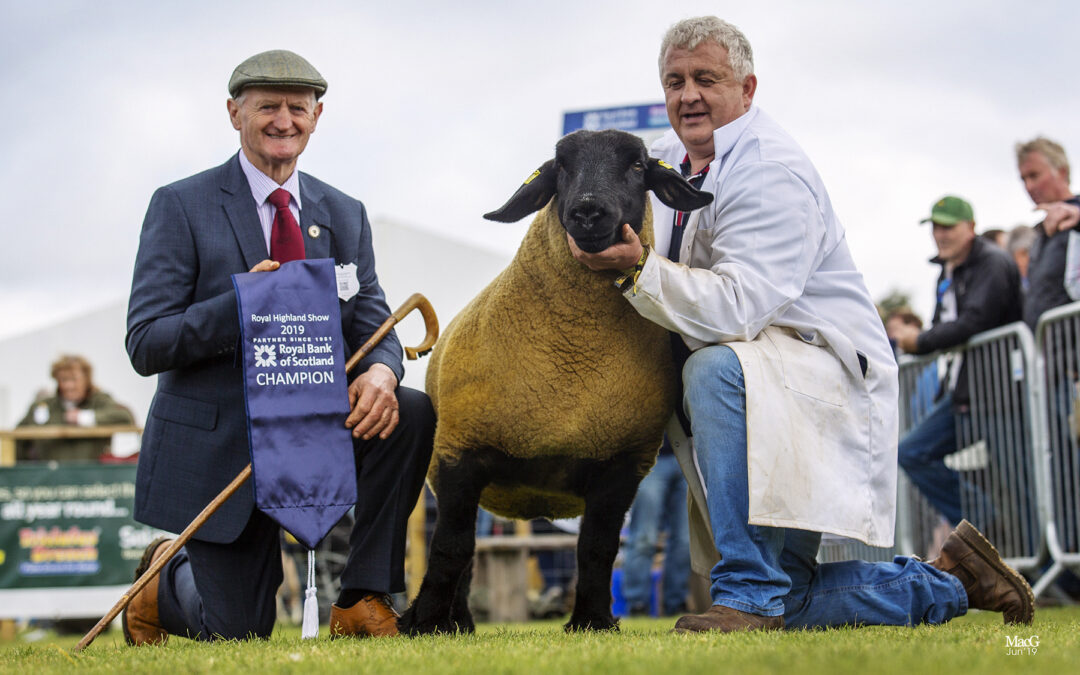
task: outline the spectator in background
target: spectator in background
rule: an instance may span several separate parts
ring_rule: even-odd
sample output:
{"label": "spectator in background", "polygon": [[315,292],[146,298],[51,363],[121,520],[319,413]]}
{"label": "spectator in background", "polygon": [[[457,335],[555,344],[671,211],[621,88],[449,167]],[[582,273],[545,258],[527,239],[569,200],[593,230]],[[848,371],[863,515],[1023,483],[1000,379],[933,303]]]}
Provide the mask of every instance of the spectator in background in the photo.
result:
{"label": "spectator in background", "polygon": [[680,467],[666,435],[656,463],[640,484],[629,514],[628,534],[623,565],[623,593],[630,616],[642,616],[650,613],[650,602],[653,561],[661,531],[666,531],[661,595],[658,601],[660,615],[671,616],[685,612],[690,568],[687,501],[687,486]]}
{"label": "spectator in background", "polygon": [[997,228],[985,230],[980,236],[1003,249],[1006,247],[1007,239],[1007,234],[1004,230]]}
{"label": "spectator in background", "polygon": [[911,326],[920,332],[924,324],[923,320],[908,307],[904,307],[893,310],[889,313],[885,319],[885,329],[895,353],[896,351],[899,356],[899,349],[896,336],[903,331],[903,326]]}
{"label": "spectator in background", "polygon": [[[1041,315],[1048,310],[1073,301],[1066,288],[1066,263],[1070,231],[1080,222],[1080,201],[1070,190],[1070,166],[1062,145],[1043,137],[1038,137],[1030,141],[1016,144],[1015,149],[1021,180],[1036,209],[1046,212],[1045,220],[1034,226],[1028,268],[1028,286],[1025,298],[1024,320],[1034,332]],[[1070,411],[1077,416],[1075,391],[1077,372],[1066,372],[1066,364],[1075,363],[1075,338],[1069,338],[1046,351],[1049,396],[1052,414],[1067,416]],[[1057,489],[1070,490],[1068,479],[1074,473],[1067,469],[1075,460],[1068,452],[1054,457],[1055,471],[1052,479],[1063,482]],[[1057,585],[1075,599],[1080,597],[1080,581],[1071,570],[1067,570],[1058,578]],[[1061,533],[1066,539],[1077,534],[1074,528],[1062,528]],[[1065,541],[1066,550],[1075,550],[1075,541]]]}
{"label": "spectator in background", "polygon": [[1012,256],[1020,274],[1022,289],[1026,295],[1028,287],[1028,271],[1030,259],[1030,251],[1037,236],[1036,231],[1032,227],[1021,224],[1013,228],[1009,233],[1007,238],[1006,249]]}
{"label": "spectator in background", "polygon": [[[937,397],[939,386],[939,379],[937,365],[937,361],[933,360],[925,365],[917,376],[910,399],[906,402],[909,407],[908,411],[911,418],[911,424],[915,424],[924,417],[931,408]],[[921,318],[909,308],[904,307],[891,311],[885,320],[886,331],[898,361],[902,352],[897,344],[897,337],[905,331],[905,326],[910,326],[921,332],[924,324]]]}
{"label": "spectator in background", "polygon": [[1034,332],[1039,318],[1047,310],[1072,301],[1065,289],[1065,264],[1069,229],[1074,227],[1080,219],[1080,201],[1070,191],[1069,162],[1061,145],[1042,136],[1030,141],[1016,144],[1015,148],[1020,176],[1025,188],[1037,209],[1047,212],[1044,220],[1035,226],[1035,237],[1030,249],[1030,262],[1028,268],[1028,289],[1025,299],[1023,319]]}
{"label": "spectator in background", "polygon": [[[930,261],[941,266],[937,289],[937,300],[931,328],[923,332],[911,325],[895,326],[892,336],[903,353],[926,354],[962,344],[977,333],[1018,320],[1021,306],[1019,275],[1015,264],[1005,251],[976,236],[973,210],[969,203],[959,197],[945,196],[933,205],[930,216],[921,222],[931,222],[938,255]],[[947,365],[934,406],[899,442],[898,461],[913,482],[935,508],[955,527],[963,518],[958,474],[944,464],[944,458],[958,451],[956,433],[956,415],[967,415],[969,399],[966,373],[967,363],[958,357]]]}
{"label": "spectator in background", "polygon": [[[93,384],[91,364],[83,357],[75,355],[63,355],[51,365],[51,376],[57,383],[56,394],[33,403],[17,427],[48,426],[70,426],[91,427],[101,425],[132,425],[134,420],[130,410],[114,401],[110,395],[100,390]],[[17,460],[94,460],[110,450],[110,439],[106,438],[21,440],[17,449]]]}

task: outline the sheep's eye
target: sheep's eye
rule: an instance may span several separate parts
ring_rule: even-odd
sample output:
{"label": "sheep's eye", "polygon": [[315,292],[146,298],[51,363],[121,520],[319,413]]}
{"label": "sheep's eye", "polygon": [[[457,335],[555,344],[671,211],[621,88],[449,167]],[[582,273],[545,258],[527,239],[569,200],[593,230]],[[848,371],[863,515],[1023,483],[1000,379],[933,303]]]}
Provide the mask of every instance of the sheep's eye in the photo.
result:
{"label": "sheep's eye", "polygon": [[646,167],[644,162],[638,160],[633,163],[631,167],[635,171],[639,172],[644,171]]}

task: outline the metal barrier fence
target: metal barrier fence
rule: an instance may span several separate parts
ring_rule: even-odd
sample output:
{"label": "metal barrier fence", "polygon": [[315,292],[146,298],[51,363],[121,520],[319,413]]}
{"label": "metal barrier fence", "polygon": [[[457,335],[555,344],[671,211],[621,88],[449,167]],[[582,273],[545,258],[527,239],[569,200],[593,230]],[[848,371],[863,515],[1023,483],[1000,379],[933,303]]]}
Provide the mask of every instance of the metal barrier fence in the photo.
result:
{"label": "metal barrier fence", "polygon": [[992,541],[1007,562],[1019,571],[1034,572],[1044,549],[1043,524],[1046,519],[1040,496],[1044,494],[1045,453],[1041,451],[1039,418],[1044,417],[1042,378],[1038,376],[1035,344],[1029,328],[1024,323],[1015,323],[974,336],[961,351],[967,362],[967,379],[970,395],[969,409],[956,409],[958,447],[963,448],[946,463],[960,476],[962,513]]}
{"label": "metal barrier fence", "polygon": [[1077,446],[1080,429],[1077,383],[1080,362],[1080,302],[1050,310],[1042,315],[1036,329],[1036,341],[1042,373],[1041,381],[1046,391],[1046,414],[1042,416],[1040,433],[1047,459],[1044,494],[1046,543],[1052,564],[1035,585],[1036,595],[1040,594],[1067,569],[1080,575],[1080,451]]}
{"label": "metal barrier fence", "polygon": [[[941,377],[954,379],[962,357],[967,360],[966,377],[970,402],[956,408],[954,416],[957,452],[945,459],[946,466],[954,472],[960,486],[962,515],[986,533],[1009,564],[1021,571],[1036,574],[1046,553],[1051,491],[1046,422],[1056,413],[1048,411],[1044,392],[1049,363],[1045,367],[1028,326],[1018,322],[974,336],[966,345],[932,355],[902,358],[900,366],[899,430],[901,438],[926,419],[935,404]],[[898,483],[896,543],[891,549],[873,548],[852,540],[824,537],[820,558],[823,562],[848,559],[889,560],[896,554],[926,556],[940,544],[942,517],[911,482],[901,468]],[[1064,550],[1077,541],[1076,517],[1080,482],[1076,480],[1076,447],[1074,435],[1063,435],[1073,479],[1056,483],[1058,522],[1067,522]],[[1075,345],[1070,338],[1080,334],[1080,303],[1069,315],[1069,336],[1056,338],[1059,344]],[[1058,351],[1069,356],[1068,366],[1076,367],[1075,349]]]}

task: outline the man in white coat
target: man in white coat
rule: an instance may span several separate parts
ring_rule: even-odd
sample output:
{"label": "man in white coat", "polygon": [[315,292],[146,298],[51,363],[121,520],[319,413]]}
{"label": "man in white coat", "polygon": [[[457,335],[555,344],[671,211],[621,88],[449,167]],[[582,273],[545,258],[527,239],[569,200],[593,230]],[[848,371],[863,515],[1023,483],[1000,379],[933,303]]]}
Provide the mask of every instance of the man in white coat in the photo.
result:
{"label": "man in white coat", "polygon": [[675,631],[725,631],[866,624],[897,625],[944,622],[974,607],[1004,612],[1006,622],[1031,622],[1034,598],[1025,580],[1003,563],[993,546],[965,520],[949,538],[939,559],[928,563],[902,556],[887,564],[858,561],[818,565],[816,559],[822,531],[852,537],[877,546],[892,545],[895,516],[898,388],[896,366],[884,329],[846,245],[845,236],[817,171],[792,138],[752,102],[757,84],[750,45],[739,29],[715,17],[700,17],[671,26],[660,48],[660,74],[672,129],[652,147],[652,155],[680,168],[692,184],[715,195],[712,204],[692,213],[677,213],[653,199],[656,249],[645,249],[627,224],[622,242],[592,255],[569,243],[577,259],[591,268],[623,270],[625,297],[642,315],[672,331],[675,354],[683,361],[683,417],[668,428],[691,489],[692,546],[695,570],[710,577],[713,606],[705,614],[680,617]]}

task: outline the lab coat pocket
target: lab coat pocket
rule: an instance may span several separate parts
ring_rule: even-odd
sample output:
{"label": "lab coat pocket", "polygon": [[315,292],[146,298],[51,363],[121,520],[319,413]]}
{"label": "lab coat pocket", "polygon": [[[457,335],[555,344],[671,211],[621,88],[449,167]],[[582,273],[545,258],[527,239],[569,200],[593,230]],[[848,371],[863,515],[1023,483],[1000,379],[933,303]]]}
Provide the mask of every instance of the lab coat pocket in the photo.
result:
{"label": "lab coat pocket", "polygon": [[764,334],[771,344],[782,364],[785,388],[793,392],[833,406],[846,406],[848,402],[848,381],[842,363],[826,348],[813,344],[793,330],[767,331]]}

